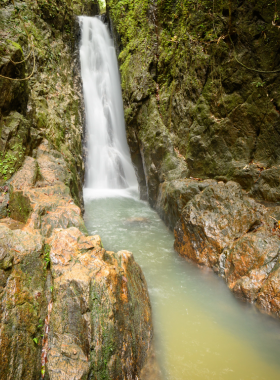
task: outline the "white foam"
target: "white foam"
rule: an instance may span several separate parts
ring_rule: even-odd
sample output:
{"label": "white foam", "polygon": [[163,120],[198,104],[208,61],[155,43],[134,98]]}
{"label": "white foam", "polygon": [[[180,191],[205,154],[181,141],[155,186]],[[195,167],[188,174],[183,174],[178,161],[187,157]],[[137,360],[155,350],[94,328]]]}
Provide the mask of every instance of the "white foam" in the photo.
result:
{"label": "white foam", "polygon": [[85,202],[86,202],[90,201],[94,199],[115,198],[130,198],[136,201],[140,201],[139,197],[138,188],[138,187],[133,186],[135,187],[131,187],[123,189],[109,189],[105,188],[105,189],[84,188],[83,191],[84,198]]}

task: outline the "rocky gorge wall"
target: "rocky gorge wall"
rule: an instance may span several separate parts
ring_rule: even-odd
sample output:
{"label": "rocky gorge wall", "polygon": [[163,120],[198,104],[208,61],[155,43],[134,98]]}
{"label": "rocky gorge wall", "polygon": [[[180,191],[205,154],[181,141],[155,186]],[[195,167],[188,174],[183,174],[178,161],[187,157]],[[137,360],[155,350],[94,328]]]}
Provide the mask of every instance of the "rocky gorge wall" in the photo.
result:
{"label": "rocky gorge wall", "polygon": [[12,1],[0,0],[0,9],[0,192],[0,378],[4,380],[73,379],[130,379],[147,378],[141,372],[151,351],[152,332],[151,308],[146,282],[141,269],[134,260],[132,253],[125,251],[114,253],[105,250],[99,236],[89,236],[82,217],[83,205],[82,191],[84,172],[83,150],[84,114],[78,52],[79,29],[76,16],[81,14],[94,15],[99,12],[98,1],[62,0]]}
{"label": "rocky gorge wall", "polygon": [[133,161],[137,172],[142,198],[147,199],[171,229],[175,228],[175,247],[179,253],[202,265],[209,266],[226,279],[231,289],[241,296],[280,316],[280,264],[279,215],[277,206],[280,199],[279,133],[280,129],[280,99],[279,95],[280,61],[279,49],[280,33],[280,5],[277,0],[269,2],[260,0],[245,1],[219,0],[212,1],[172,0],[119,1],[107,0],[107,17],[120,52],[119,57],[128,140]]}
{"label": "rocky gorge wall", "polygon": [[132,253],[127,251],[111,252],[105,250],[99,236],[89,236],[83,221],[80,208],[73,201],[67,179],[69,175],[66,163],[61,153],[53,149],[47,140],[43,140],[37,151],[36,158],[26,157],[22,167],[12,178],[9,184],[10,199],[8,209],[9,217],[0,219],[0,295],[1,299],[0,316],[0,373],[1,379],[96,379],[137,379],[146,361],[152,338],[151,307],[146,282],[140,267],[135,262]]}

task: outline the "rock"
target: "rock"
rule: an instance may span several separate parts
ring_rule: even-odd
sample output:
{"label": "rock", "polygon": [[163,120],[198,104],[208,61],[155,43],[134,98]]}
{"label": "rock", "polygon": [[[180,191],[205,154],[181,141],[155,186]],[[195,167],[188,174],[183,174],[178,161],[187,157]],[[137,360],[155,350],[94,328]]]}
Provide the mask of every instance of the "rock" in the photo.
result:
{"label": "rock", "polygon": [[233,182],[229,182],[226,184],[219,184],[207,187],[202,193],[194,197],[187,205],[183,211],[180,220],[175,228],[175,248],[181,255],[189,257],[198,263],[213,267],[218,271],[219,261],[219,257],[223,249],[228,246],[231,242],[239,238],[256,225],[260,225],[265,208],[255,202],[251,198],[244,197],[240,185]]}
{"label": "rock", "polygon": [[50,380],[84,379],[89,377],[93,379],[108,378],[114,379],[137,378],[147,359],[152,339],[152,323],[150,302],[146,283],[142,271],[134,260],[132,253],[123,251],[117,253],[105,251],[99,236],[88,236],[79,207],[75,205],[70,193],[67,169],[63,157],[50,146],[48,142],[44,141],[38,148],[36,158],[26,157],[23,167],[12,177],[9,185],[10,199],[8,208],[11,218],[0,218],[0,361],[5,364],[0,369],[0,377],[4,379],[22,380],[40,378],[40,374]]}
{"label": "rock", "polygon": [[24,189],[25,188],[30,188],[34,186],[36,181],[37,175],[37,163],[35,159],[31,157],[26,157],[22,167],[19,171],[15,174],[10,182],[11,191],[20,190]]}
{"label": "rock", "polygon": [[163,377],[157,360],[155,351],[154,342],[153,342],[151,347],[147,361],[145,365],[141,371],[140,378],[142,380],[162,380]]}
{"label": "rock", "polygon": [[14,220],[10,218],[2,218],[4,219],[0,219],[0,223],[3,225],[4,225],[10,229],[10,230],[14,230],[23,229],[25,226],[25,224],[18,221]]}
{"label": "rock", "polygon": [[105,377],[113,379],[136,378],[144,365],[152,334],[150,304],[146,283],[140,268],[135,262],[131,253],[126,251],[115,253],[107,252],[102,248],[99,237],[85,237],[78,229],[73,227],[68,229],[56,229],[48,242],[50,247],[51,269],[54,280],[54,300],[50,328],[48,359],[46,369],[51,379],[83,379],[89,376],[94,379]]}
{"label": "rock", "polygon": [[273,234],[269,228],[262,226],[253,232],[246,234],[232,244],[228,250],[224,250],[222,254],[226,255],[225,272],[225,277],[230,288],[236,293],[252,301],[255,301],[262,287],[266,281],[271,271],[272,271],[279,259],[280,251],[280,239],[277,234]]}
{"label": "rock", "polygon": [[210,180],[200,181],[192,179],[182,179],[168,182],[167,181],[160,185],[159,191],[159,195],[157,200],[156,209],[159,214],[168,227],[173,230],[178,220],[179,220],[184,207],[194,196],[198,194],[207,187],[212,184],[216,184],[216,180]]}
{"label": "rock", "polygon": [[4,189],[0,193],[0,218],[5,218],[7,215],[7,210],[9,202],[9,197],[8,188]]}
{"label": "rock", "polygon": [[147,187],[145,174],[142,160],[140,144],[136,134],[134,130],[133,129],[127,137],[129,141],[129,145],[130,149],[131,157],[134,167],[137,178],[140,196],[140,199],[144,200],[148,200]]}
{"label": "rock", "polygon": [[[214,45],[213,32],[213,23],[209,17],[207,4],[203,2],[198,12],[193,12],[190,1],[184,0],[174,14],[171,4],[165,1],[157,4],[152,2],[141,8],[141,0],[135,0],[128,13],[119,18],[119,0],[111,0],[107,11],[112,29],[118,31],[119,57],[128,140],[134,162],[139,172],[144,168],[149,202],[154,207],[157,200],[157,189],[163,182],[188,177],[205,179],[210,178],[226,181],[234,180],[253,196],[269,201],[279,201],[279,189],[280,137],[279,133],[280,117],[279,74],[266,72],[264,80],[257,71],[247,69],[234,58],[235,54],[247,67],[269,71],[278,66],[279,54],[275,47],[279,38],[279,29],[271,24],[276,11],[263,0],[257,1],[253,8],[249,2],[232,4],[232,31],[237,39],[232,42],[228,37],[222,38]],[[228,36],[223,3],[218,1],[215,5],[215,29],[218,36]],[[181,36],[180,21],[185,22],[187,39]],[[268,38],[261,39],[259,30],[261,23]],[[140,173],[141,187],[146,183]],[[248,42],[245,48],[243,40]]]}
{"label": "rock", "polygon": [[[6,0],[2,0],[0,11],[0,26],[2,41],[0,55],[0,74],[13,79],[23,79],[32,74],[28,80],[17,81],[8,79],[0,78],[1,97],[0,102],[0,186],[6,182],[22,165],[26,156],[36,158],[37,150],[43,139],[47,139],[57,152],[58,156],[63,156],[67,170],[68,179],[72,196],[76,204],[82,207],[83,203],[83,198],[82,194],[84,171],[82,140],[84,125],[84,116],[82,88],[78,56],[79,40],[78,22],[76,16],[81,14],[92,15],[97,14],[99,7],[98,0],[56,1],[51,5],[44,1],[32,2],[27,6],[23,3],[17,4],[15,9],[14,4]],[[19,13],[24,20],[28,20],[34,38],[33,42],[27,38],[24,25],[18,18]],[[33,61],[32,44],[35,52],[33,68]],[[60,172],[58,167],[58,172],[54,174],[55,179]],[[13,33],[16,26],[19,33]]]}
{"label": "rock", "polygon": [[279,255],[277,262],[266,281],[262,287],[258,295],[257,300],[258,305],[267,310],[276,314],[280,318],[280,268]]}
{"label": "rock", "polygon": [[280,231],[277,223],[271,218],[271,214],[277,216],[278,208],[270,210],[245,195],[239,185],[233,182],[229,182],[209,186],[199,194],[195,196],[187,203],[175,228],[175,248],[181,255],[189,258],[199,264],[208,266],[225,278],[230,289],[238,295],[252,301],[256,301],[267,310],[279,314],[278,303],[278,295],[280,291],[277,272],[280,258]]}
{"label": "rock", "polygon": [[[0,78],[0,91],[1,95],[0,102],[0,113],[7,115],[11,111],[15,111],[24,113],[28,100],[28,81],[13,81]],[[23,52],[20,44],[14,41],[3,39],[0,60],[0,74],[12,78],[24,78],[26,71],[26,64],[14,65],[11,61],[17,62],[23,60]],[[12,15],[12,9],[6,10],[1,5],[1,28],[4,32],[7,22]]]}
{"label": "rock", "polygon": [[62,182],[69,186],[70,178],[67,167],[66,163],[62,155],[58,152],[50,147],[50,145],[47,140],[44,140],[42,144],[38,147],[36,160],[38,164],[38,170],[39,180],[37,185],[40,187],[53,184],[58,182]]}
{"label": "rock", "polygon": [[[167,129],[158,113],[158,109],[155,98],[146,102],[137,114],[137,118],[134,123],[132,130],[128,129],[128,140],[132,146],[132,157],[134,165],[137,169],[138,177],[140,181],[142,199],[146,199],[148,193],[148,200],[151,206],[155,207],[158,195],[160,184],[166,181],[170,181],[186,177],[187,173],[187,169],[186,164],[183,158],[178,156],[174,149]],[[141,156],[142,164],[139,161]],[[145,177],[143,179],[143,172]]]}
{"label": "rock", "polygon": [[[17,112],[13,111],[7,116],[3,117],[0,123],[0,184],[3,184],[19,169],[23,162],[26,152],[26,148],[28,140],[28,131],[30,127],[30,123],[24,116]],[[1,83],[1,77],[0,80]]]}
{"label": "rock", "polygon": [[280,202],[280,167],[279,166],[264,170],[260,173],[258,178],[251,190],[250,195],[260,199],[264,199],[270,202]]}
{"label": "rock", "polygon": [[9,209],[11,218],[23,223],[26,223],[28,219],[32,212],[32,209],[31,202],[27,194],[27,191],[16,191],[11,193],[9,204]]}
{"label": "rock", "polygon": [[[43,255],[43,240],[39,233],[16,230],[12,231],[4,225],[0,225],[0,333],[0,375],[1,379],[22,379],[31,380],[35,378],[40,378],[40,363],[41,349],[40,345],[42,330],[42,325],[39,321],[44,319],[46,308],[46,300],[44,292],[46,273],[46,268]],[[35,343],[34,338],[37,340],[38,344]]]}
{"label": "rock", "polygon": [[54,228],[67,228],[73,226],[77,227],[86,232],[85,226],[81,216],[81,211],[79,207],[75,205],[71,197],[69,187],[65,185],[69,183],[69,177],[64,159],[61,155],[50,147],[46,140],[38,147],[37,154],[37,159],[26,157],[23,167],[13,176],[10,182],[10,196],[9,209],[11,218],[20,222],[25,223],[31,228],[40,229],[44,236],[49,236]]}

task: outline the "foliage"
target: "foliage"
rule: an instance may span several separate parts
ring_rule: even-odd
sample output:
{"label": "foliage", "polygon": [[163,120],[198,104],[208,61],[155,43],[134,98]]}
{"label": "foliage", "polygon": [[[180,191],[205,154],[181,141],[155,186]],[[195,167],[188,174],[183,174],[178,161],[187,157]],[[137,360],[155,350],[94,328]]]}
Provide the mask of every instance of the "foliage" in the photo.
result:
{"label": "foliage", "polygon": [[[135,1],[123,0],[108,0],[109,7],[118,32],[121,37],[124,48],[120,55],[123,86],[127,86],[125,75],[130,64],[131,52],[139,51],[144,65],[150,50],[158,56],[159,82],[170,85],[173,79],[177,76],[181,68],[185,67],[185,62],[189,60],[190,52],[194,51],[196,60],[209,60],[209,55],[214,55],[217,49],[215,45],[220,44],[228,33],[232,23],[232,14],[239,4],[230,0],[153,0]],[[276,8],[276,1],[270,3],[271,20],[278,14]],[[263,38],[267,38],[266,25],[262,25],[261,33]],[[252,0],[252,6],[257,5],[262,6],[261,1]]]}
{"label": "foliage", "polygon": [[104,0],[98,0],[99,5],[100,9],[100,12],[103,13],[106,11],[106,1]]}
{"label": "foliage", "polygon": [[0,152],[0,178],[2,177],[5,181],[13,175],[18,168],[18,164],[22,161],[26,148],[21,145],[21,143],[15,143],[9,151],[5,153],[6,152]]}
{"label": "foliage", "polygon": [[50,247],[47,243],[44,247],[44,260],[46,264],[45,266],[46,270],[48,266],[49,266],[50,262]]}

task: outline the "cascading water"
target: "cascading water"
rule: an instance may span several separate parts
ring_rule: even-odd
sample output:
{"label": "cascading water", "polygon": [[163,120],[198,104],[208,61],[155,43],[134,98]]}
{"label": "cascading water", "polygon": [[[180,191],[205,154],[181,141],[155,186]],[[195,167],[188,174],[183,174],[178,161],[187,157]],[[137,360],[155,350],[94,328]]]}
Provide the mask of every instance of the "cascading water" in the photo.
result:
{"label": "cascading water", "polygon": [[132,164],[126,139],[122,97],[117,59],[113,43],[106,26],[97,18],[81,16],[79,19],[82,34],[80,50],[80,57],[86,115],[87,137],[87,157],[86,188],[99,190],[118,189],[133,187],[137,186],[137,181]]}

